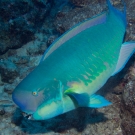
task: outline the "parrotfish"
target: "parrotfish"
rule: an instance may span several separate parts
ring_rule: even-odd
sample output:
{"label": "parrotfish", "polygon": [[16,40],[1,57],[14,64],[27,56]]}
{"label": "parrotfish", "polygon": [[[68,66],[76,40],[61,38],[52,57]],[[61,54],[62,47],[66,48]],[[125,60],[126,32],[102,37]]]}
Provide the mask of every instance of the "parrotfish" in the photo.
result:
{"label": "parrotfish", "polygon": [[119,72],[125,65],[131,56],[134,52],[135,48],[135,42],[127,42],[123,43],[127,23],[126,18],[126,9],[125,4],[122,11],[118,10],[111,4],[110,0],[107,0],[109,10],[98,15],[92,18],[78,24],[69,30],[61,36],[55,41],[52,44],[45,52],[39,64],[15,89],[12,94],[12,98],[15,103],[21,110],[27,114],[31,115],[31,119],[38,120],[43,120],[48,119],[80,107],[87,107],[98,108],[110,105],[111,103],[103,97],[99,95],[95,94],[106,82],[109,78]]}

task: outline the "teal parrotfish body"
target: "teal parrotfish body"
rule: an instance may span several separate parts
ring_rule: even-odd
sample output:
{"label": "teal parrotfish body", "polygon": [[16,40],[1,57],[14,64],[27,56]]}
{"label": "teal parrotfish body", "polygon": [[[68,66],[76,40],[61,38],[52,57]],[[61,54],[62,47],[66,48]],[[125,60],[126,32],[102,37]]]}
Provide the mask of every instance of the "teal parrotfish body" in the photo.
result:
{"label": "teal parrotfish body", "polygon": [[106,106],[112,104],[101,96],[95,94],[105,83],[110,77],[118,72],[123,68],[130,57],[133,53],[135,49],[135,42],[127,42],[123,43],[123,40],[126,28],[126,12],[124,6],[124,11],[120,11],[112,6],[109,0],[107,0],[109,11],[105,13],[105,12],[97,16],[80,23],[65,33],[52,44],[48,49],[43,56],[39,65],[17,86],[14,91],[12,96],[13,100],[19,107],[22,111],[33,116],[31,117],[36,120],[43,120],[51,118],[69,111],[77,108],[78,107],[91,107],[98,108]]}

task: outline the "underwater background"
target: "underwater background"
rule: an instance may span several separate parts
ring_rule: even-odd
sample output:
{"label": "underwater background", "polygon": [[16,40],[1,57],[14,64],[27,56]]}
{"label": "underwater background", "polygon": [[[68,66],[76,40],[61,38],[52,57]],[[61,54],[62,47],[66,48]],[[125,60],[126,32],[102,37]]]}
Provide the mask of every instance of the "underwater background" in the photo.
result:
{"label": "underwater background", "polygon": [[[135,135],[135,61],[135,55],[133,55],[123,70],[118,74],[110,78],[102,89],[98,92],[114,104],[110,106],[98,109],[84,108],[79,108],[76,110],[69,112],[48,120],[42,121],[32,121],[27,119],[27,117],[23,117],[21,110],[12,102],[11,96],[14,89],[23,78],[29,74],[38,64],[46,48],[57,38],[74,25],[84,20],[100,13],[108,9],[105,0],[0,0],[0,135],[27,135],[31,134],[36,135],[103,135]],[[135,40],[135,0],[125,0],[127,9],[127,19],[128,25],[125,37],[125,41]],[[122,9],[122,4],[120,0],[113,0],[112,2],[115,7]]]}

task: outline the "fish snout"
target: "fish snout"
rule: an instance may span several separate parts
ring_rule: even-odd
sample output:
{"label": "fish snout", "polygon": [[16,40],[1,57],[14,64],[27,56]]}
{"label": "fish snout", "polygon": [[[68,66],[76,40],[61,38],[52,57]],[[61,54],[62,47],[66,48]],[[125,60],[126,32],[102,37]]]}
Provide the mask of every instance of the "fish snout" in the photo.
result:
{"label": "fish snout", "polygon": [[24,112],[30,114],[34,113],[37,109],[37,105],[36,107],[35,102],[34,98],[33,98],[31,93],[24,90],[17,89],[16,88],[12,94],[12,98],[15,104]]}

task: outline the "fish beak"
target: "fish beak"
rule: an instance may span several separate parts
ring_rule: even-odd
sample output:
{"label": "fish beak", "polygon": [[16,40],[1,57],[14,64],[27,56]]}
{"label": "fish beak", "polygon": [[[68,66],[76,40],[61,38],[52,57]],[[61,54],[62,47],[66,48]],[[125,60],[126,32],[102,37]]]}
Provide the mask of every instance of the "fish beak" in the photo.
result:
{"label": "fish beak", "polygon": [[34,120],[32,114],[28,114],[24,112],[22,114],[26,119],[30,120]]}
{"label": "fish beak", "polygon": [[29,114],[33,114],[37,109],[37,103],[34,96],[28,91],[26,91],[19,89],[15,89],[13,93],[12,94],[12,98],[15,104],[24,112]]}

